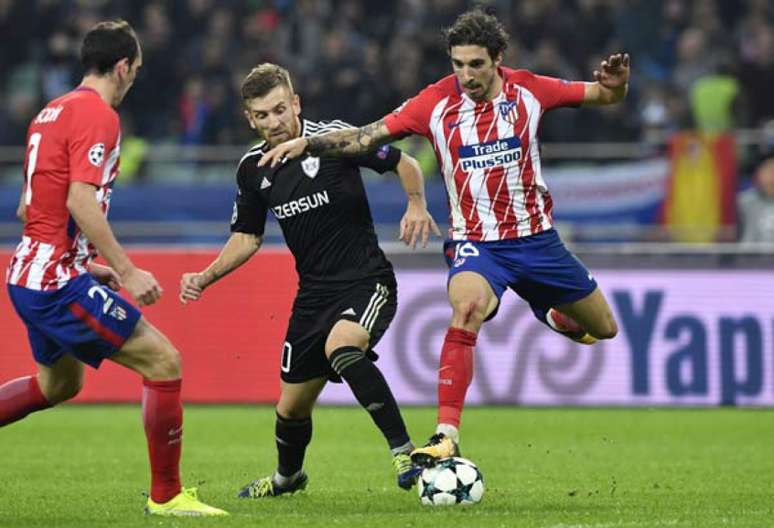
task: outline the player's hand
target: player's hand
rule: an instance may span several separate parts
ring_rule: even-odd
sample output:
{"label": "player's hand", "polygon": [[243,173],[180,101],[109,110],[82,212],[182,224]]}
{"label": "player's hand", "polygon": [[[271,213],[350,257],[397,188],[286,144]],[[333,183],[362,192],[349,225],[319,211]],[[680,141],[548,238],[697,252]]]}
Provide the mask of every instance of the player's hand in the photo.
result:
{"label": "player's hand", "polygon": [[595,70],[593,74],[594,79],[601,85],[609,89],[615,89],[623,87],[628,83],[630,75],[630,59],[628,54],[623,54],[619,53],[609,56],[608,60],[603,60],[600,65],[600,70]]}
{"label": "player's hand", "polygon": [[111,267],[95,263],[91,263],[89,266],[89,273],[101,284],[108,286],[111,290],[116,291],[120,290],[122,286],[122,282],[120,276]]}
{"label": "player's hand", "polygon": [[424,205],[410,201],[406,211],[400,222],[400,232],[399,239],[415,250],[417,241],[421,239],[421,247],[426,247],[428,242],[431,231],[441,237],[440,231],[436,223]]}
{"label": "player's hand", "polygon": [[304,138],[296,138],[276,146],[264,154],[257,164],[258,167],[263,167],[270,163],[270,167],[274,167],[279,163],[285,160],[293,159],[302,155],[308,146],[308,141]]}
{"label": "player's hand", "polygon": [[154,304],[161,296],[163,290],[155,278],[150,272],[137,268],[131,268],[121,279],[124,287],[132,297],[137,301],[140,306],[145,306]]}
{"label": "player's hand", "polygon": [[179,298],[181,303],[185,304],[189,301],[196,301],[200,299],[206,286],[203,273],[184,273],[181,278],[180,285],[180,291]]}

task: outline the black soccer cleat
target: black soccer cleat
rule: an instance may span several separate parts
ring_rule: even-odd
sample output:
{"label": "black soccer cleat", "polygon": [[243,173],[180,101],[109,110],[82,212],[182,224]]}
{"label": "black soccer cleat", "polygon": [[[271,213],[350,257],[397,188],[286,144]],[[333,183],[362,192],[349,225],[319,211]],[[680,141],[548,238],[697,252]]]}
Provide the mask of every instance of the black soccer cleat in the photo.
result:
{"label": "black soccer cleat", "polygon": [[284,494],[291,494],[305,489],[308,483],[308,478],[305,473],[301,473],[289,486],[281,487],[274,482],[271,475],[254,481],[247,485],[239,492],[238,497],[254,499],[278,496]]}
{"label": "black soccer cleat", "polygon": [[422,468],[414,464],[408,454],[403,454],[403,453],[394,456],[392,461],[393,467],[397,475],[397,482],[399,487],[405,490],[410,490],[416,483],[418,478],[422,471]]}

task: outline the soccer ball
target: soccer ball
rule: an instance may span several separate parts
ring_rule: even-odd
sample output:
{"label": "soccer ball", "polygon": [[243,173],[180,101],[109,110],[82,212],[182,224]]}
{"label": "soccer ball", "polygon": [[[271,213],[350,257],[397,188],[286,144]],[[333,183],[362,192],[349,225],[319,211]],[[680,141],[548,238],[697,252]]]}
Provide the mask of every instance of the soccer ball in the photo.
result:
{"label": "soccer ball", "polygon": [[419,497],[423,505],[432,506],[439,506],[459,504],[474,504],[480,501],[484,492],[484,486],[483,477],[477,466],[469,460],[459,457],[441,459],[435,466],[423,470],[418,482]]}

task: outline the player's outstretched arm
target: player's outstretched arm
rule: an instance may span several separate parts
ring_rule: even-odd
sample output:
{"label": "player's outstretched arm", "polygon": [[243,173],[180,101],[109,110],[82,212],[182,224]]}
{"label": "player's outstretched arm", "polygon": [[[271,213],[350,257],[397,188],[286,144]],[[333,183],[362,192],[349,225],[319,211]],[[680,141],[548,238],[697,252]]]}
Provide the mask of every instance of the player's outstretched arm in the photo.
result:
{"label": "player's outstretched arm", "polygon": [[66,205],[71,215],[80,229],[101,255],[119,276],[121,282],[128,292],[141,306],[154,304],[160,298],[162,289],[152,274],[135,266],[117,241],[96,198],[96,187],[90,184],[81,182],[72,182],[69,187]]}
{"label": "player's outstretched arm", "polygon": [[401,184],[407,195],[408,200],[407,209],[400,223],[400,232],[399,239],[414,250],[417,241],[421,241],[421,246],[426,248],[431,231],[441,237],[439,228],[427,209],[424,187],[424,180],[422,171],[416,159],[402,152],[401,158],[396,168],[396,172],[400,178]]}
{"label": "player's outstretched arm", "polygon": [[270,163],[273,168],[284,159],[291,159],[301,156],[305,151],[314,156],[355,156],[367,153],[395,139],[389,132],[383,118],[380,120],[362,127],[334,131],[324,134],[307,138],[297,138],[281,144],[268,151],[258,162],[258,166],[264,166]]}
{"label": "player's outstretched arm", "polygon": [[593,76],[596,82],[586,83],[583,104],[591,106],[605,105],[618,103],[624,99],[628,90],[628,84],[630,76],[630,59],[628,54],[618,53],[601,62],[599,70],[594,71]]}
{"label": "player's outstretched arm", "polygon": [[204,289],[243,264],[258,251],[262,243],[262,237],[253,234],[236,232],[231,235],[218,256],[205,270],[195,273],[184,273],[181,278],[179,299],[184,305],[189,301],[195,301],[201,299]]}

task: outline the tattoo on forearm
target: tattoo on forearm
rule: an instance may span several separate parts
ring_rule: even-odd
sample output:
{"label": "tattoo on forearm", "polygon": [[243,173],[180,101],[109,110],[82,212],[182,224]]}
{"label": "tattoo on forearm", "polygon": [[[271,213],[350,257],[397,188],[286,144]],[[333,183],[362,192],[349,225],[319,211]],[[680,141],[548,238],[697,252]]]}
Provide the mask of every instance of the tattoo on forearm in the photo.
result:
{"label": "tattoo on forearm", "polygon": [[393,138],[389,133],[383,119],[362,127],[331,132],[318,136],[313,136],[308,139],[308,152],[314,156],[354,156],[371,151],[393,140]]}

